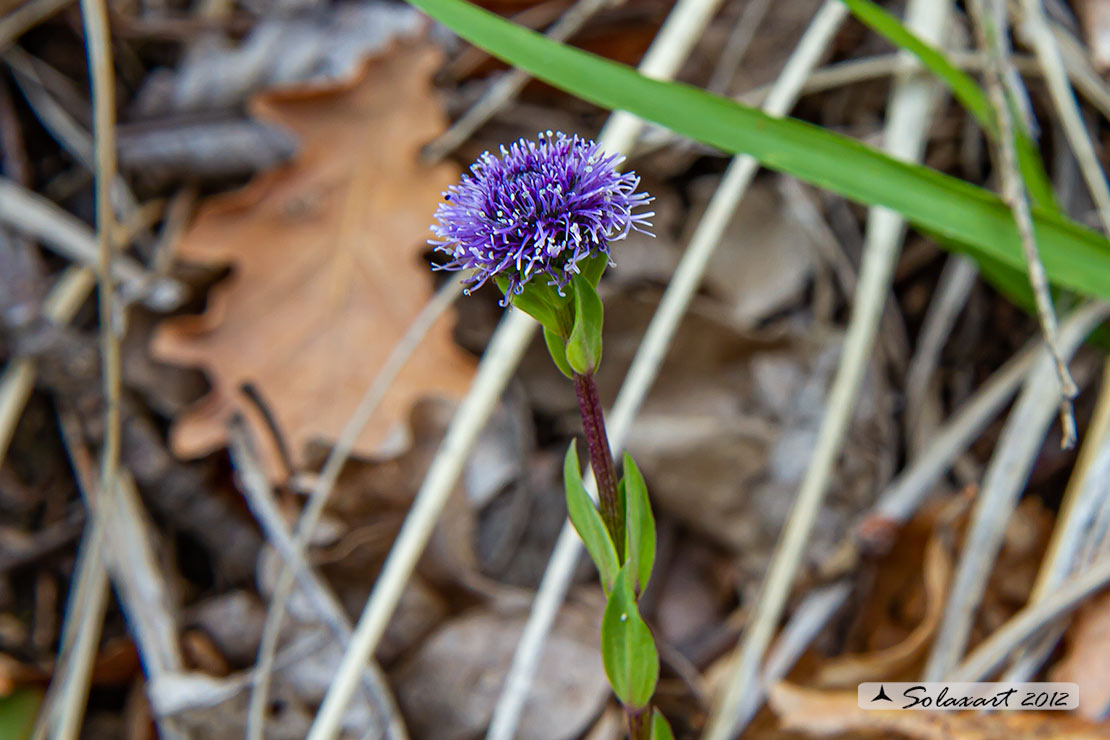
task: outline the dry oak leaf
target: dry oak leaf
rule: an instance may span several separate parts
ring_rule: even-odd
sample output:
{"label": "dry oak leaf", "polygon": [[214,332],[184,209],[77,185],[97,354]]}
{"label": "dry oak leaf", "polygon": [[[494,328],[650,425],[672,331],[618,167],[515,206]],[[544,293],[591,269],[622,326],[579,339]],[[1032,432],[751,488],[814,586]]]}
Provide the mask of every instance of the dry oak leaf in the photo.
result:
{"label": "dry oak leaf", "polygon": [[[225,445],[228,419],[238,410],[258,424],[261,416],[244,400],[240,387],[249,382],[257,389],[286,440],[295,464],[301,466],[308,443],[335,441],[359,399],[413,319],[431,296],[432,279],[422,259],[430,221],[442,190],[459,176],[452,164],[427,167],[419,161],[419,148],[445,129],[446,117],[432,94],[431,79],[441,54],[426,42],[396,47],[368,61],[355,78],[339,86],[272,93],[253,100],[254,115],[292,130],[300,140],[299,154],[289,165],[257,177],[243,189],[205,201],[176,251],[183,261],[233,265],[232,275],[213,288],[205,315],[166,320],[154,337],[152,351],[161,360],[205,368],[212,384],[212,392],[176,420],[171,433],[172,448],[183,458],[203,455]],[[439,319],[405,367],[357,441],[356,453],[369,456],[397,453],[407,444],[406,417],[414,401],[426,396],[459,397],[470,384],[475,362],[451,341],[452,314]],[[270,474],[277,475],[275,449],[265,451]]]}
{"label": "dry oak leaf", "polygon": [[1110,740],[1110,726],[1095,724],[1062,712],[1038,712],[1004,711],[988,714],[973,712],[948,712],[881,710],[864,710],[859,707],[856,692],[813,690],[782,682],[770,688],[768,696],[769,704],[777,715],[784,729],[802,732],[817,737],[850,732],[881,732],[886,737],[894,736],[918,740],[1097,740]]}

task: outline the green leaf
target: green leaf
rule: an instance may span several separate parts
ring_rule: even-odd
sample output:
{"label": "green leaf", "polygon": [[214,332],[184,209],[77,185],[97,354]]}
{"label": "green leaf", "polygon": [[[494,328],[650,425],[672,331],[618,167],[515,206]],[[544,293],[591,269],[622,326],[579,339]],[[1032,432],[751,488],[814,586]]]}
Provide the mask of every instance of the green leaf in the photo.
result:
{"label": "green leaf", "polygon": [[615,548],[613,542],[597,508],[583,485],[575,443],[573,440],[567,450],[564,462],[564,481],[568,514],[573,526],[578,533],[597,568],[603,588],[607,595],[611,590],[619,569],[619,565]]}
{"label": "green leaf", "polygon": [[[993,109],[986,94],[973,78],[953,65],[942,52],[922,40],[902,24],[898,19],[870,0],[842,0],[855,17],[894,44],[914,54],[922,64],[945,83],[959,102],[991,137],[998,140],[998,128]],[[1034,202],[1047,209],[1059,210],[1047,175],[1036,144],[1021,124],[1022,118],[1018,115],[1014,120],[1020,126],[1016,131],[1015,145],[1019,169]]]}
{"label": "green leaf", "polygon": [[653,711],[651,726],[651,740],[674,740],[674,735],[668,722],[657,707]]}
{"label": "green leaf", "polygon": [[571,287],[574,293],[575,307],[574,325],[566,345],[566,356],[568,364],[579,374],[588,374],[594,372],[600,364],[602,347],[603,304],[594,286],[582,274],[572,276]]}
{"label": "green leaf", "polygon": [[655,689],[659,672],[658,655],[651,632],[639,613],[632,584],[633,576],[630,566],[626,564],[617,576],[602,619],[601,640],[603,663],[615,695],[627,708],[640,709],[648,706]]}
{"label": "green leaf", "polygon": [[596,288],[608,265],[609,261],[609,255],[601,254],[583,260],[580,264],[581,274]]}
{"label": "green leaf", "polygon": [[623,457],[623,465],[624,475],[619,485],[623,488],[626,508],[626,548],[627,558],[637,579],[637,593],[643,593],[646,589],[652,572],[656,546],[656,530],[646,484],[637,466],[629,454],[625,453]]}
{"label": "green leaf", "polygon": [[548,350],[554,362],[560,371],[568,378],[573,378],[573,370],[566,360],[566,344],[563,338],[544,325],[543,329],[544,339]]}
{"label": "green leaf", "polygon": [[38,689],[25,688],[16,690],[6,696],[0,698],[0,740],[24,740],[30,736],[43,698],[43,692]]}
{"label": "green leaf", "polygon": [[[560,297],[553,286],[529,282],[522,286],[522,292],[508,297],[511,304],[536,319],[544,328],[562,336],[567,336],[571,328],[569,297]],[[508,288],[508,280],[502,276],[496,276],[494,280],[504,295]]]}
{"label": "green leaf", "polygon": [[[728,152],[750,154],[763,164],[867,205],[882,205],[900,213],[913,224],[965,244],[975,255],[986,254],[1015,269],[1025,270],[1020,239],[1009,209],[993,193],[928,168],[896,160],[859,142],[797,120],[772,118],[761,112],[683,84],[650,79],[625,66],[549,40],[461,0],[410,0],[414,5],[502,59],[559,88],[609,109],[621,109]],[[1041,208],[1034,208],[1035,231],[1048,277],[1056,284],[1089,295],[1110,298],[1110,244],[1096,233]]]}

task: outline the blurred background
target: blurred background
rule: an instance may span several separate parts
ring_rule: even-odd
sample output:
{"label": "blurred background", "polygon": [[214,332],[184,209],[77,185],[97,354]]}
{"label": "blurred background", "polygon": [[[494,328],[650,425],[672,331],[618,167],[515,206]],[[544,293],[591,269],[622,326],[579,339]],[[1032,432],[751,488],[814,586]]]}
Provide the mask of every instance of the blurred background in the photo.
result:
{"label": "blurred background", "polygon": [[[439,497],[394,600],[382,602],[389,621],[341,722],[343,737],[481,738],[506,696],[506,676],[565,518],[561,456],[580,429],[573,391],[535,339],[485,355],[504,377],[467,418],[455,417],[503,313],[491,288],[464,299],[425,241],[440,194],[482,152],[547,129],[598,137],[611,113],[511,70],[403,3],[380,0],[0,0],[0,738],[304,738],[417,492]],[[1011,676],[1078,682],[1083,693],[1079,712],[938,719],[919,713],[897,722],[853,711],[859,681],[919,679],[945,630],[966,632],[958,659],[1103,557],[1110,514],[1110,408],[1098,342],[1079,346],[1071,360],[1079,444],[1062,450],[1055,375],[1031,361],[1040,345],[1038,322],[979,277],[975,263],[838,196],[765,169],[727,203],[710,258],[623,443],[644,469],[661,533],[655,576],[642,605],[662,650],[659,703],[681,737],[699,737],[729,677],[741,630],[762,612],[759,590],[820,436],[830,434],[836,453],[814,531],[790,567],[792,588],[767,685],[787,678],[766,707],[757,681],[733,714],[745,738],[842,737],[1110,737],[1110,600],[1093,585],[1006,653]],[[1002,184],[994,142],[945,88],[890,42],[846,12],[816,32],[819,0],[725,0],[675,5],[665,0],[504,0],[483,7],[621,64],[638,65],[668,19],[700,12],[671,77],[759,107],[774,88],[790,115],[998,192]],[[1101,174],[1110,105],[1110,1],[1054,0],[1003,3],[1005,59],[982,47],[971,8],[951,0],[882,3],[978,81],[992,62],[1004,62],[1061,207],[1075,221],[1102,230],[1090,177]],[[620,145],[654,201],[654,238],[634,233],[617,245],[601,291],[607,306],[601,400],[613,405],[647,328],[719,189],[729,156],[647,124]],[[515,736],[537,740],[620,737],[622,727],[598,657],[602,595],[587,559],[582,558],[543,645]],[[873,346],[845,345],[863,260],[885,249],[892,261]],[[827,399],[848,351],[864,359],[856,398],[830,411]],[[957,570],[979,568],[983,586],[961,604],[950,597]],[[104,247],[113,251],[111,301],[97,301],[96,269]],[[1064,299],[1059,315],[1079,341],[1104,314],[1075,318]],[[107,17],[107,44],[92,44],[98,13]],[[844,421],[843,433],[821,431],[831,413]],[[987,487],[1001,504],[977,512]],[[463,447],[441,446],[450,427]],[[1060,68],[1068,97],[1050,84]]]}

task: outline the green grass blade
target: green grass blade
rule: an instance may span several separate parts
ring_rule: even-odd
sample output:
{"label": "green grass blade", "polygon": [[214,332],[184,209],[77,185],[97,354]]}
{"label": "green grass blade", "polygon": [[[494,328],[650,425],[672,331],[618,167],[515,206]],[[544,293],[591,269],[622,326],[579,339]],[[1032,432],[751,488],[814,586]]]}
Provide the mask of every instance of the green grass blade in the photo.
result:
{"label": "green grass blade", "polygon": [[[998,126],[987,95],[973,77],[954,66],[941,51],[923,41],[895,17],[870,0],[841,0],[856,18],[895,45],[913,54],[928,69],[945,83],[957,100],[992,138],[998,138]],[[1022,127],[1016,131],[1015,145],[1019,169],[1034,203],[1047,209],[1059,210],[1036,143]],[[1020,125],[1021,117],[1015,117],[1015,122]]]}
{"label": "green grass blade", "polygon": [[[544,81],[601,106],[625,110],[688,137],[733,153],[750,154],[765,165],[867,205],[881,205],[901,213],[910,223],[966,246],[972,254],[983,254],[1018,270],[1025,270],[1019,236],[1008,209],[993,193],[924,167],[895,160],[856,141],[792,119],[780,119],[690,86],[650,79],[627,67],[552,41],[461,0],[410,0],[413,4],[475,44]],[[1110,243],[1095,233],[1039,207],[1034,212],[1035,230],[1046,270],[1053,283],[1085,294],[1110,298]]]}

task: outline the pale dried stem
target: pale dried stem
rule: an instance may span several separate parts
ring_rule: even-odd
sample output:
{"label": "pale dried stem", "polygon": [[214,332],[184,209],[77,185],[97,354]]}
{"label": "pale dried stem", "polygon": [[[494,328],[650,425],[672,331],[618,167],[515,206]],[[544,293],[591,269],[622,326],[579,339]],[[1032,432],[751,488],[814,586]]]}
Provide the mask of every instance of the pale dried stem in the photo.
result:
{"label": "pale dried stem", "polygon": [[946,680],[957,681],[979,681],[992,674],[1014,650],[1036,635],[1047,625],[1071,612],[1089,596],[1110,585],[1110,557],[1104,557],[1079,574],[1071,578],[1040,601],[1025,608],[996,630],[967,657],[963,663],[949,672]]}
{"label": "pale dried stem", "polygon": [[[1021,394],[1008,418],[983,480],[945,607],[945,611],[924,672],[924,680],[943,680],[950,674],[963,652],[994,561],[1001,546],[1006,527],[1041,445],[1059,396],[1052,382],[1056,357],[1043,355],[1025,383]],[[1069,357],[1095,327],[1110,314],[1110,304],[1092,302],[1075,312],[1081,319],[1066,327],[1071,330],[1060,334],[1058,349]]]}
{"label": "pale dried stem", "polygon": [[726,94],[735,74],[770,6],[770,0],[752,0],[746,3],[740,17],[736,23],[717,62],[706,88],[711,92],[722,95]]}
{"label": "pale dried stem", "polygon": [[906,410],[905,426],[910,454],[915,456],[928,440],[930,430],[923,428],[924,412],[933,376],[938,364],[945,343],[976,282],[978,271],[976,264],[968,257],[960,255],[951,255],[947,260],[936,289],[926,312],[915,350],[908,367],[905,384]]}
{"label": "pale dried stem", "polygon": [[[34,387],[36,370],[34,360],[27,358],[18,358],[11,361],[0,377],[0,463],[3,462],[20,417]],[[67,269],[51,288],[43,302],[43,314],[48,321],[56,325],[65,325],[71,320],[96,284],[95,274],[90,269],[72,267]]]}
{"label": "pale dried stem", "polygon": [[[1099,535],[1094,526],[1100,508],[1106,504],[1106,485],[1110,478],[1110,359],[1104,363],[1101,386],[1095,409],[1068,483],[1048,548],[1042,560],[1029,602],[1033,604],[1040,602],[1070,574],[1082,565],[1085,546],[1093,546]],[[1037,643],[1011,666],[1003,680],[1010,681],[1026,681],[1038,670],[1055,646],[1063,631],[1063,625],[1053,625]]]}
{"label": "pale dried stem", "polygon": [[1017,76],[1008,60],[1008,45],[1005,39],[1006,19],[1003,3],[998,0],[972,0],[970,4],[980,45],[987,55],[988,63],[985,77],[989,99],[998,124],[999,135],[996,142],[997,162],[1001,183],[1001,197],[1011,211],[1018,231],[1043,337],[1053,356],[1059,389],[1059,417],[1063,432],[1061,444],[1066,449],[1075,444],[1076,433],[1072,401],[1078,391],[1059,350],[1058,326],[1047,277],[1036,242],[1027,194],[1017,166],[1015,134],[1015,124],[1011,106],[1024,100],[1024,95],[1015,92],[1009,81]]}
{"label": "pale dried stem", "polygon": [[1110,188],[1098,160],[1093,144],[1085,126],[1070,84],[1058,44],[1047,19],[1041,0],[1024,0],[1025,19],[1020,28],[1029,39],[1035,51],[1067,141],[1075,157],[1096,207],[1104,233],[1110,234]]}
{"label": "pale dried stem", "polygon": [[[114,220],[109,197],[110,184],[115,176],[114,118],[114,88],[110,41],[107,25],[107,9],[101,0],[81,0],[92,88],[96,162],[97,264],[100,299],[100,318],[105,411],[104,438],[101,455],[99,491],[114,491],[118,478],[120,434],[120,397],[121,383],[119,339],[114,321],[115,309],[115,287],[112,273]],[[85,559],[75,578],[76,583],[67,612],[67,634],[63,636],[63,656],[68,636],[72,659],[63,663],[63,669],[55,679],[58,683],[57,701],[45,705],[35,735],[67,740],[77,737],[82,723],[91,673],[107,602],[107,575],[103,560],[107,503],[103,501],[94,509],[86,540]],[[0,203],[10,200],[0,196]]]}
{"label": "pale dried stem", "polygon": [[[336,595],[317,575],[299,551],[274,501],[269,482],[253,451],[244,425],[237,421],[232,424],[230,439],[230,452],[245,497],[268,540],[293,575],[303,594],[324,625],[344,649],[350,643],[351,625]],[[383,728],[402,727],[401,737],[405,737],[400,716],[385,678],[377,664],[371,658],[359,673],[368,698],[377,711]],[[248,710],[247,737],[257,740],[262,738],[267,705],[263,693],[254,690]],[[262,675],[256,672],[255,681]]]}
{"label": "pale dried stem", "polygon": [[[333,740],[354,687],[358,671],[375,649],[438,519],[439,515],[465,464],[466,459],[535,332],[536,323],[522,312],[508,312],[502,320],[483,356],[471,388],[458,409],[392,548],[361,615],[349,647],[310,730],[308,740]],[[694,43],[721,0],[680,0],[671,12],[641,64],[641,72],[660,78],[671,77]],[[626,114],[617,113],[611,116],[599,142],[603,149],[614,153],[627,151],[642,127],[642,121]]]}
{"label": "pale dried stem", "polygon": [[70,4],[73,0],[31,0],[0,19],[0,52],[5,50],[24,33]]}
{"label": "pale dried stem", "polygon": [[[301,558],[341,472],[350,457],[359,436],[376,411],[383,397],[431,328],[459,295],[463,276],[458,274],[440,288],[431,301],[422,308],[367,388],[328,456],[295,529],[294,552]],[[269,604],[260,642],[252,690],[251,705],[253,714],[259,712],[255,705],[265,706],[284,612],[294,584],[294,575],[291,569],[283,565]],[[402,721],[388,727],[392,737],[402,738],[406,735]]]}
{"label": "pale dried stem", "polygon": [[[85,709],[93,665],[98,648],[109,595],[109,584],[104,554],[105,525],[94,509],[88,520],[78,551],[68,599],[55,672],[29,740],[42,740],[49,737],[71,737],[77,732]],[[76,443],[77,436],[63,418],[61,426],[62,438],[74,469],[78,486],[87,500],[95,499],[95,476],[94,463],[83,448]]]}
{"label": "pale dried stem", "polygon": [[[847,429],[886,302],[904,228],[903,220],[889,209],[870,208],[858,284],[841,359],[829,396],[812,458],[762,584],[760,595],[741,641],[724,688],[711,714],[704,736],[708,740],[727,740],[735,735],[741,707],[760,681],[760,666],[784,610],[795,575],[803,557]],[[884,135],[891,154],[907,159],[918,159],[923,149],[930,116],[939,89],[934,79],[914,75],[899,80],[892,95]],[[916,0],[907,7],[908,26],[929,42],[939,43],[950,7],[948,1]]]}

